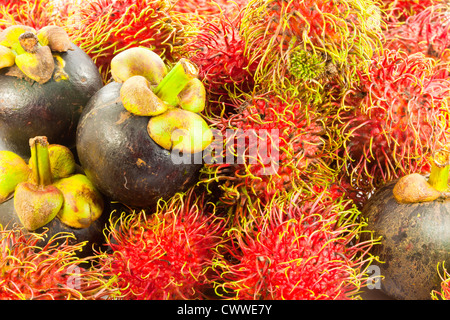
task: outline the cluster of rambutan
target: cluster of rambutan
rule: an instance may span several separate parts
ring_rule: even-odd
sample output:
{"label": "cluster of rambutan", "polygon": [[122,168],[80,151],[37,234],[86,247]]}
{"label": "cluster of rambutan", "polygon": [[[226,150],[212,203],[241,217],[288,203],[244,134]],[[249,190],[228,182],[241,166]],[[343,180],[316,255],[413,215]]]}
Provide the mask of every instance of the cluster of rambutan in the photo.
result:
{"label": "cluster of rambutan", "polygon": [[430,169],[429,163],[432,152],[450,141],[450,135],[448,123],[449,113],[450,82],[435,75],[439,72],[439,66],[434,59],[425,57],[422,53],[408,54],[401,51],[385,50],[383,54],[374,58],[368,74],[361,74],[361,86],[359,90],[349,91],[338,114],[338,135],[344,138],[341,152],[342,168],[348,175],[352,183],[359,186],[377,187],[381,184],[412,172],[425,173]]}
{"label": "cluster of rambutan", "polygon": [[357,297],[365,278],[365,270],[375,258],[367,252],[377,242],[373,239],[364,242],[358,240],[364,223],[359,220],[359,211],[347,200],[342,197],[335,198],[330,192],[324,191],[319,193],[301,192],[296,191],[284,196],[276,196],[267,204],[260,203],[251,209],[255,211],[251,218],[241,222],[239,226],[227,230],[229,241],[219,247],[214,263],[214,269],[217,273],[215,284],[217,294],[226,298],[249,300],[261,300],[344,299],[351,299]]}

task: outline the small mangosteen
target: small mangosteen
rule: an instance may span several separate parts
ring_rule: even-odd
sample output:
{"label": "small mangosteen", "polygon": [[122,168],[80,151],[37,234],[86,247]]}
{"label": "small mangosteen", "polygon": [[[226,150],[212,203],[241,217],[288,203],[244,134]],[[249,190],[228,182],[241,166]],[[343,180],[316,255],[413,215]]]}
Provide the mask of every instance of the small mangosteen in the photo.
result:
{"label": "small mangosteen", "polygon": [[438,263],[450,264],[450,195],[449,180],[450,154],[449,150],[443,149],[434,153],[432,168],[429,177],[414,173],[391,182],[382,187],[371,197],[362,210],[363,215],[367,218],[368,230],[373,231],[375,237],[381,237],[381,243],[373,247],[372,253],[380,258],[381,286],[381,291],[393,299],[416,300],[431,299],[431,292],[440,288],[441,280],[437,269]]}
{"label": "small mangosteen", "polygon": [[212,141],[212,132],[199,112],[203,111],[205,104],[205,94],[203,84],[197,79],[198,69],[186,59],[181,59],[169,72],[159,56],[147,48],[132,48],[119,53],[111,62],[111,72],[114,80],[98,91],[91,99],[82,113],[77,132],[77,153],[82,167],[88,177],[101,192],[112,199],[133,207],[149,207],[155,205],[160,198],[167,199],[176,193],[185,191],[196,182],[203,163],[202,152]]}
{"label": "small mangosteen", "polygon": [[21,25],[16,25],[7,28],[0,32],[0,150],[9,150],[25,158],[29,158],[28,140],[36,136],[47,136],[50,141],[71,148],[75,147],[76,127],[83,108],[95,92],[101,88],[103,84],[99,71],[89,56],[78,47],[71,43],[67,34],[60,26],[48,26],[37,31],[33,28]]}
{"label": "small mangosteen", "polygon": [[7,229],[16,225],[23,227],[30,232],[41,233],[48,228],[47,237],[42,244],[46,243],[50,238],[60,232],[73,233],[75,243],[84,242],[88,244],[80,255],[87,255],[92,253],[92,247],[102,245],[105,240],[103,231],[109,218],[107,211],[111,212],[113,208],[106,199],[95,187],[84,174],[80,173],[72,153],[67,147],[55,144],[49,145],[46,136],[33,137],[29,142],[31,155],[28,164],[16,154],[6,150],[0,151],[0,191],[2,203],[0,205],[0,224]]}

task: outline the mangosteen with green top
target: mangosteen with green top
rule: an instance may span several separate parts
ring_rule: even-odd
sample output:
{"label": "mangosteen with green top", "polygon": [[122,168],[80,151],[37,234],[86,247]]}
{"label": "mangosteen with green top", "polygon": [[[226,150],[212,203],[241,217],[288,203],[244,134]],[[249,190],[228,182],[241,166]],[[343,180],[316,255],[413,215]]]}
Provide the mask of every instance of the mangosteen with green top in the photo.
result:
{"label": "mangosteen with green top", "polygon": [[449,179],[450,153],[448,149],[442,149],[435,152],[432,161],[432,168],[429,176],[413,173],[391,182],[380,188],[369,200],[362,210],[363,216],[367,218],[367,228],[372,231],[376,237],[381,237],[381,243],[373,247],[373,254],[379,257],[382,263],[378,264],[381,274],[381,291],[393,299],[416,300],[431,299],[431,290],[439,290],[441,281],[437,267],[439,263],[450,264],[450,196]]}
{"label": "mangosteen with green top", "polygon": [[126,50],[115,56],[111,62],[111,72],[114,80],[98,91],[91,99],[84,110],[79,123],[77,133],[77,152],[81,165],[89,178],[103,194],[112,199],[133,207],[149,207],[155,205],[160,198],[166,199],[178,192],[183,192],[197,182],[200,170],[203,165],[202,152],[212,141],[212,132],[201,113],[205,106],[206,94],[203,84],[197,79],[198,70],[196,66],[186,59],[182,59],[169,70],[159,56],[147,48],[139,47]]}
{"label": "mangosteen with green top", "polygon": [[31,27],[20,25],[13,25],[0,32],[0,150],[9,150],[27,159],[30,155],[28,145],[28,140],[36,136],[45,136],[54,143],[74,148],[77,124],[82,111],[88,101],[103,85],[99,71],[89,56],[78,47],[71,42],[66,32],[59,26],[47,26],[37,31]]}
{"label": "mangosteen with green top", "polygon": [[0,151],[0,223],[4,229],[17,225],[24,228],[28,231],[40,233],[47,229],[47,240],[61,231],[73,234],[75,242],[88,242],[84,254],[92,253],[92,245],[100,245],[105,242],[103,230],[109,217],[105,212],[111,209],[107,204],[105,198],[79,169],[75,162],[73,154],[67,147],[56,144],[49,144],[45,136],[38,136],[29,140],[30,152],[31,156],[28,163],[18,155],[10,151],[4,150]]}

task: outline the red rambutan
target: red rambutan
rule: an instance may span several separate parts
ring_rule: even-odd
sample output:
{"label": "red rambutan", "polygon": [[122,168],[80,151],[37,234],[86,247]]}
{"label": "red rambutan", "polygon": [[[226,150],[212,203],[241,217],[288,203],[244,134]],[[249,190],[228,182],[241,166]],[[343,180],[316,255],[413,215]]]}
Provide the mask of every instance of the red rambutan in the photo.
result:
{"label": "red rambutan", "polygon": [[448,6],[442,5],[427,8],[420,12],[410,17],[404,22],[390,23],[389,28],[385,34],[386,42],[385,47],[392,50],[402,50],[410,54],[420,52],[427,56],[446,62],[449,60],[449,53],[450,39],[449,35],[450,29],[450,11]]}
{"label": "red rambutan", "polygon": [[208,100],[210,109],[214,109],[213,104],[230,104],[230,96],[236,96],[242,93],[249,93],[253,88],[254,82],[253,75],[256,65],[255,63],[251,64],[244,54],[245,48],[245,43],[240,34],[240,16],[236,16],[232,21],[223,15],[218,15],[215,19],[206,22],[199,27],[199,32],[187,42],[187,51],[190,56],[190,61],[196,64],[199,69],[199,77],[204,83],[209,96]]}
{"label": "red rambutan", "polygon": [[351,183],[355,185],[374,187],[405,174],[416,172],[427,172],[429,168],[429,160],[433,152],[450,141],[450,133],[448,123],[450,116],[449,102],[450,85],[449,80],[434,76],[439,72],[439,66],[434,59],[426,57],[420,53],[409,55],[404,52],[385,50],[383,54],[373,60],[368,74],[361,74],[361,89],[350,92],[344,100],[344,105],[338,115],[339,139],[344,138],[343,143],[342,163],[345,171],[349,174]]}
{"label": "red rambutan", "polygon": [[208,272],[214,254],[213,249],[221,240],[222,230],[224,226],[223,219],[215,216],[215,206],[211,203],[206,203],[203,198],[195,196],[192,188],[187,195],[177,194],[166,203],[160,203],[155,213],[147,216],[144,211],[120,217],[117,221],[111,224],[108,244],[111,250],[100,262],[106,269],[108,274],[118,278],[116,285],[125,300],[156,300],[179,299],[202,299],[202,293],[208,285]]}
{"label": "red rambutan", "polygon": [[201,19],[208,19],[212,15],[216,15],[223,14],[231,16],[235,16],[239,12],[239,8],[245,6],[249,0],[172,0],[173,6],[172,10],[176,12],[189,14],[193,14],[197,16]]}
{"label": "red rambutan", "polygon": [[11,1],[6,1],[0,0],[0,30],[4,29],[9,26],[19,24],[29,26],[37,30],[51,24],[57,24],[55,17],[55,6],[53,2],[49,0],[33,0]]}
{"label": "red rambutan", "polygon": [[174,49],[178,45],[177,41],[183,27],[181,23],[177,22],[170,14],[170,4],[168,0],[93,0],[91,1],[81,1],[69,20],[67,31],[75,43],[89,55],[99,68],[104,79],[108,80],[111,59],[119,52],[132,47],[145,46],[152,50],[167,60],[171,61]]}
{"label": "red rambutan", "polygon": [[447,270],[444,262],[441,266],[439,263],[438,268],[439,274],[442,281],[441,284],[441,289],[440,291],[434,290],[432,291],[431,296],[433,300],[450,300],[450,274]]}
{"label": "red rambutan", "polygon": [[84,243],[80,243],[73,245],[69,244],[72,235],[64,233],[58,234],[51,238],[45,246],[40,247],[36,244],[47,235],[25,232],[17,227],[6,230],[0,229],[0,300],[67,300],[104,299],[113,298],[116,292],[109,287],[109,280],[102,275],[102,270],[91,266],[93,257],[89,257],[81,259],[76,257],[76,252],[81,249]]}
{"label": "red rambutan", "polygon": [[367,252],[375,244],[374,240],[361,241],[357,240],[364,222],[358,222],[359,211],[342,201],[331,201],[326,192],[308,199],[302,194],[296,192],[285,198],[275,198],[264,207],[260,207],[258,216],[241,227],[227,230],[230,242],[219,248],[215,268],[218,273],[215,290],[227,298],[244,300],[259,299],[290,300],[313,299],[347,299],[356,297],[365,277],[365,269],[374,258]]}
{"label": "red rambutan", "polygon": [[409,17],[419,13],[423,11],[432,6],[444,3],[446,2],[443,0],[380,0],[380,6],[384,13],[384,19],[394,21],[404,21]]}
{"label": "red rambutan", "polygon": [[229,202],[245,193],[264,201],[276,193],[297,188],[305,184],[320,184],[325,181],[333,174],[329,164],[331,158],[327,157],[330,146],[326,132],[327,121],[318,111],[304,105],[301,100],[286,94],[280,95],[272,93],[251,96],[241,104],[239,113],[229,118],[227,128],[222,130],[223,138],[217,145],[213,142],[212,147],[220,150],[221,157],[217,157],[215,163],[205,164],[211,175],[206,177],[206,181],[225,180],[220,187],[225,191],[223,201]]}
{"label": "red rambutan", "polygon": [[327,1],[303,0],[299,1],[277,0],[251,0],[243,12],[242,24],[243,36],[247,44],[246,53],[251,61],[259,61],[255,77],[257,83],[263,83],[270,88],[277,87],[284,89],[289,88],[302,93],[306,90],[305,98],[312,102],[323,103],[335,90],[338,95],[342,86],[351,88],[355,80],[357,70],[366,68],[366,63],[381,46],[380,40],[381,34],[379,10],[374,1],[363,1],[349,0]]}

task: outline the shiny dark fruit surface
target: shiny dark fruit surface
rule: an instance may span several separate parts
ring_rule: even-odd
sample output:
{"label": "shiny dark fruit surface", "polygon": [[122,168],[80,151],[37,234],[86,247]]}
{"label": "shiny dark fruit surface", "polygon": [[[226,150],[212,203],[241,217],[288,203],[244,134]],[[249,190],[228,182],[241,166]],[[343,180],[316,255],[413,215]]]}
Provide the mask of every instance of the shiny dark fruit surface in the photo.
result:
{"label": "shiny dark fruit surface", "polygon": [[448,265],[450,264],[450,199],[429,202],[409,204],[400,204],[394,198],[392,193],[396,180],[379,189],[362,209],[362,213],[368,220],[367,230],[373,230],[375,237],[382,236],[381,244],[373,247],[372,253],[380,258],[384,263],[375,263],[380,269],[380,273],[385,278],[381,280],[381,290],[387,295],[395,299],[414,300],[422,300],[431,299],[431,290],[440,290],[441,281],[438,271],[438,263]]}
{"label": "shiny dark fruit surface", "polygon": [[189,155],[189,160],[179,163],[172,158],[171,152],[157,145],[150,137],[147,131],[148,117],[134,115],[125,110],[120,99],[121,83],[111,82],[97,92],[92,98],[84,110],[78,125],[76,145],[79,160],[87,176],[101,192],[111,199],[119,201],[129,206],[142,207],[150,207],[155,205],[159,199],[166,199],[178,192],[182,192],[197,182],[200,170],[203,165],[201,155]]}
{"label": "shiny dark fruit surface", "polygon": [[43,84],[32,82],[12,76],[5,75],[9,68],[0,69],[0,150],[7,150],[15,152],[24,158],[29,158],[29,139],[36,136],[47,136],[48,140],[56,144],[61,144],[71,148],[75,146],[76,128],[83,109],[89,100],[103,85],[102,80],[97,68],[89,56],[76,46],[72,44],[72,49],[64,53],[54,55],[55,69],[52,79]]}

